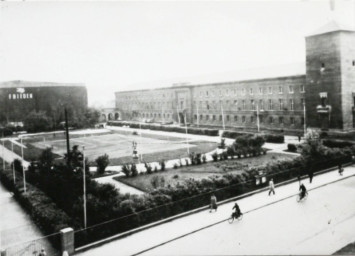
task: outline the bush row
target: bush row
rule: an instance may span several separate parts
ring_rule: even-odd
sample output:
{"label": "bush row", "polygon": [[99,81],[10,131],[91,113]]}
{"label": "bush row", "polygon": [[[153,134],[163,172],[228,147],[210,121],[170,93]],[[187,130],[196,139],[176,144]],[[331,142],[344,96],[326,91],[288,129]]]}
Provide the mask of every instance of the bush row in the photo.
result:
{"label": "bush row", "polygon": [[235,139],[242,136],[249,136],[249,137],[253,136],[252,134],[239,132],[233,131],[224,131],[222,135],[222,137],[233,139]]}
{"label": "bush row", "polygon": [[271,143],[284,143],[284,136],[282,135],[274,135],[268,134],[270,135],[264,135],[265,141]]}
{"label": "bush row", "polygon": [[[142,124],[130,122],[125,122],[115,121],[113,122],[108,122],[108,125],[115,126],[128,126],[131,128],[157,130],[162,131],[175,132],[182,133],[186,133],[186,128],[184,127],[179,127],[169,126],[150,124]],[[187,133],[192,134],[202,135],[213,136],[218,136],[219,132],[217,129],[197,128],[195,128],[187,127]]]}
{"label": "bush row", "polygon": [[[222,135],[223,137],[227,138],[236,139],[240,137],[252,137],[253,135],[254,134],[240,132],[232,131],[224,131]],[[282,135],[276,135],[269,134],[265,135],[260,135],[258,136],[262,136],[266,142],[273,143],[284,143],[284,136]]]}
{"label": "bush row", "polygon": [[323,145],[331,148],[341,148],[350,147],[354,145],[352,142],[346,141],[341,141],[325,139],[324,141],[323,139]]}

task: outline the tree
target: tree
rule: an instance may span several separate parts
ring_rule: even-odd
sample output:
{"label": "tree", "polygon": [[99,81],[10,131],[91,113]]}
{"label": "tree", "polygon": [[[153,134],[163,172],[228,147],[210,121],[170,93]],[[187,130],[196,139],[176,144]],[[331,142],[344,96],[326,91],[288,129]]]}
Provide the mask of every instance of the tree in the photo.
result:
{"label": "tree", "polygon": [[95,162],[97,163],[97,172],[101,174],[103,174],[104,173],[106,168],[109,164],[110,163],[109,158],[110,157],[106,154],[105,154],[96,158]]}
{"label": "tree", "polygon": [[53,151],[52,153],[52,148],[45,148],[47,149],[43,150],[40,156],[39,160],[42,166],[47,167],[51,167],[53,163],[55,157],[54,156]]}
{"label": "tree", "polygon": [[48,117],[44,111],[38,111],[40,112],[33,111],[29,113],[29,115],[25,118],[24,123],[24,125],[25,127],[28,132],[36,132],[47,131],[51,129],[52,127],[52,119]]}

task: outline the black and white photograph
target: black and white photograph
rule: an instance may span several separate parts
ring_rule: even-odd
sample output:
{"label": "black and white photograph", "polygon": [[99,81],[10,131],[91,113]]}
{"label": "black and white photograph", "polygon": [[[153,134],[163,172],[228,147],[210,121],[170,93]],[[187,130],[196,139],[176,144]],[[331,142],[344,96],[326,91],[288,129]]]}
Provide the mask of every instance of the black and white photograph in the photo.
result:
{"label": "black and white photograph", "polygon": [[355,255],[355,0],[221,0],[161,1],[95,0],[64,1],[0,0],[0,256],[108,256],[149,255],[153,256],[222,255]]}

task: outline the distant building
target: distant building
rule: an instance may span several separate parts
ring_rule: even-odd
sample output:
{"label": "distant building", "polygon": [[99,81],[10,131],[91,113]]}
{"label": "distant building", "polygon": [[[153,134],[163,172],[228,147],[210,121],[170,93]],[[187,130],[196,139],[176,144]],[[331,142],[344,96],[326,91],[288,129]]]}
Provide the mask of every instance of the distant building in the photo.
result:
{"label": "distant building", "polygon": [[23,122],[25,118],[30,112],[34,111],[38,112],[43,111],[56,122],[63,121],[63,117],[64,107],[66,107],[72,112],[80,112],[87,108],[88,101],[86,88],[84,84],[40,82],[18,81],[9,81],[7,82],[0,82],[0,121],[6,123]]}
{"label": "distant building", "polygon": [[122,120],[153,120],[159,122],[167,121],[186,122],[196,125],[222,127],[240,129],[256,129],[258,117],[261,130],[283,130],[287,132],[299,132],[303,130],[305,120],[308,127],[345,132],[354,131],[355,125],[355,32],[335,22],[331,22],[314,33],[306,37],[306,56],[305,73],[296,72],[292,75],[260,78],[260,75],[240,80],[232,80],[228,82],[198,83],[149,90],[127,91],[116,92],[116,108],[120,112]]}

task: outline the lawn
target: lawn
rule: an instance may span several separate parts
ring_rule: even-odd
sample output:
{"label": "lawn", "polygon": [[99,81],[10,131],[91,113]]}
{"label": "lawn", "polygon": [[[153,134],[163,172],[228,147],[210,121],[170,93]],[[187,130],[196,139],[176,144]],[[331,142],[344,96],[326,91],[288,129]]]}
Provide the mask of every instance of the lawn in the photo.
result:
{"label": "lawn", "polygon": [[[132,162],[133,146],[133,142],[137,142],[137,151],[143,160],[148,162],[188,157],[187,149],[189,148],[190,152],[203,153],[209,152],[213,150],[217,147],[217,143],[201,141],[196,141],[190,138],[187,142],[185,138],[170,137],[165,135],[156,135],[144,134],[140,135],[125,131],[118,131],[116,132],[110,132],[103,134],[92,134],[84,136],[83,134],[71,136],[70,142],[70,146],[78,145],[80,150],[85,149],[85,155],[89,160],[90,164],[95,165],[95,160],[99,155],[108,154],[110,159],[110,165],[118,165]],[[28,147],[24,149],[24,158],[27,160],[37,159],[45,148],[51,147],[57,158],[63,157],[66,152],[66,141],[63,134],[46,134],[24,139],[23,143]],[[21,147],[14,143],[14,152],[21,156]],[[4,144],[11,150],[11,142],[8,141]]]}
{"label": "lawn", "polygon": [[221,176],[228,173],[237,174],[241,174],[245,168],[250,167],[264,166],[268,163],[273,163],[279,161],[294,159],[296,156],[278,153],[268,153],[268,154],[250,158],[235,159],[216,162],[210,162],[205,164],[183,167],[176,169],[169,169],[163,172],[154,173],[149,175],[141,175],[134,177],[115,177],[115,179],[126,184],[144,191],[148,191],[154,188],[151,183],[152,178],[156,176],[163,177],[164,185],[174,185],[178,183],[182,183],[186,180],[192,178],[198,180],[214,175]]}

